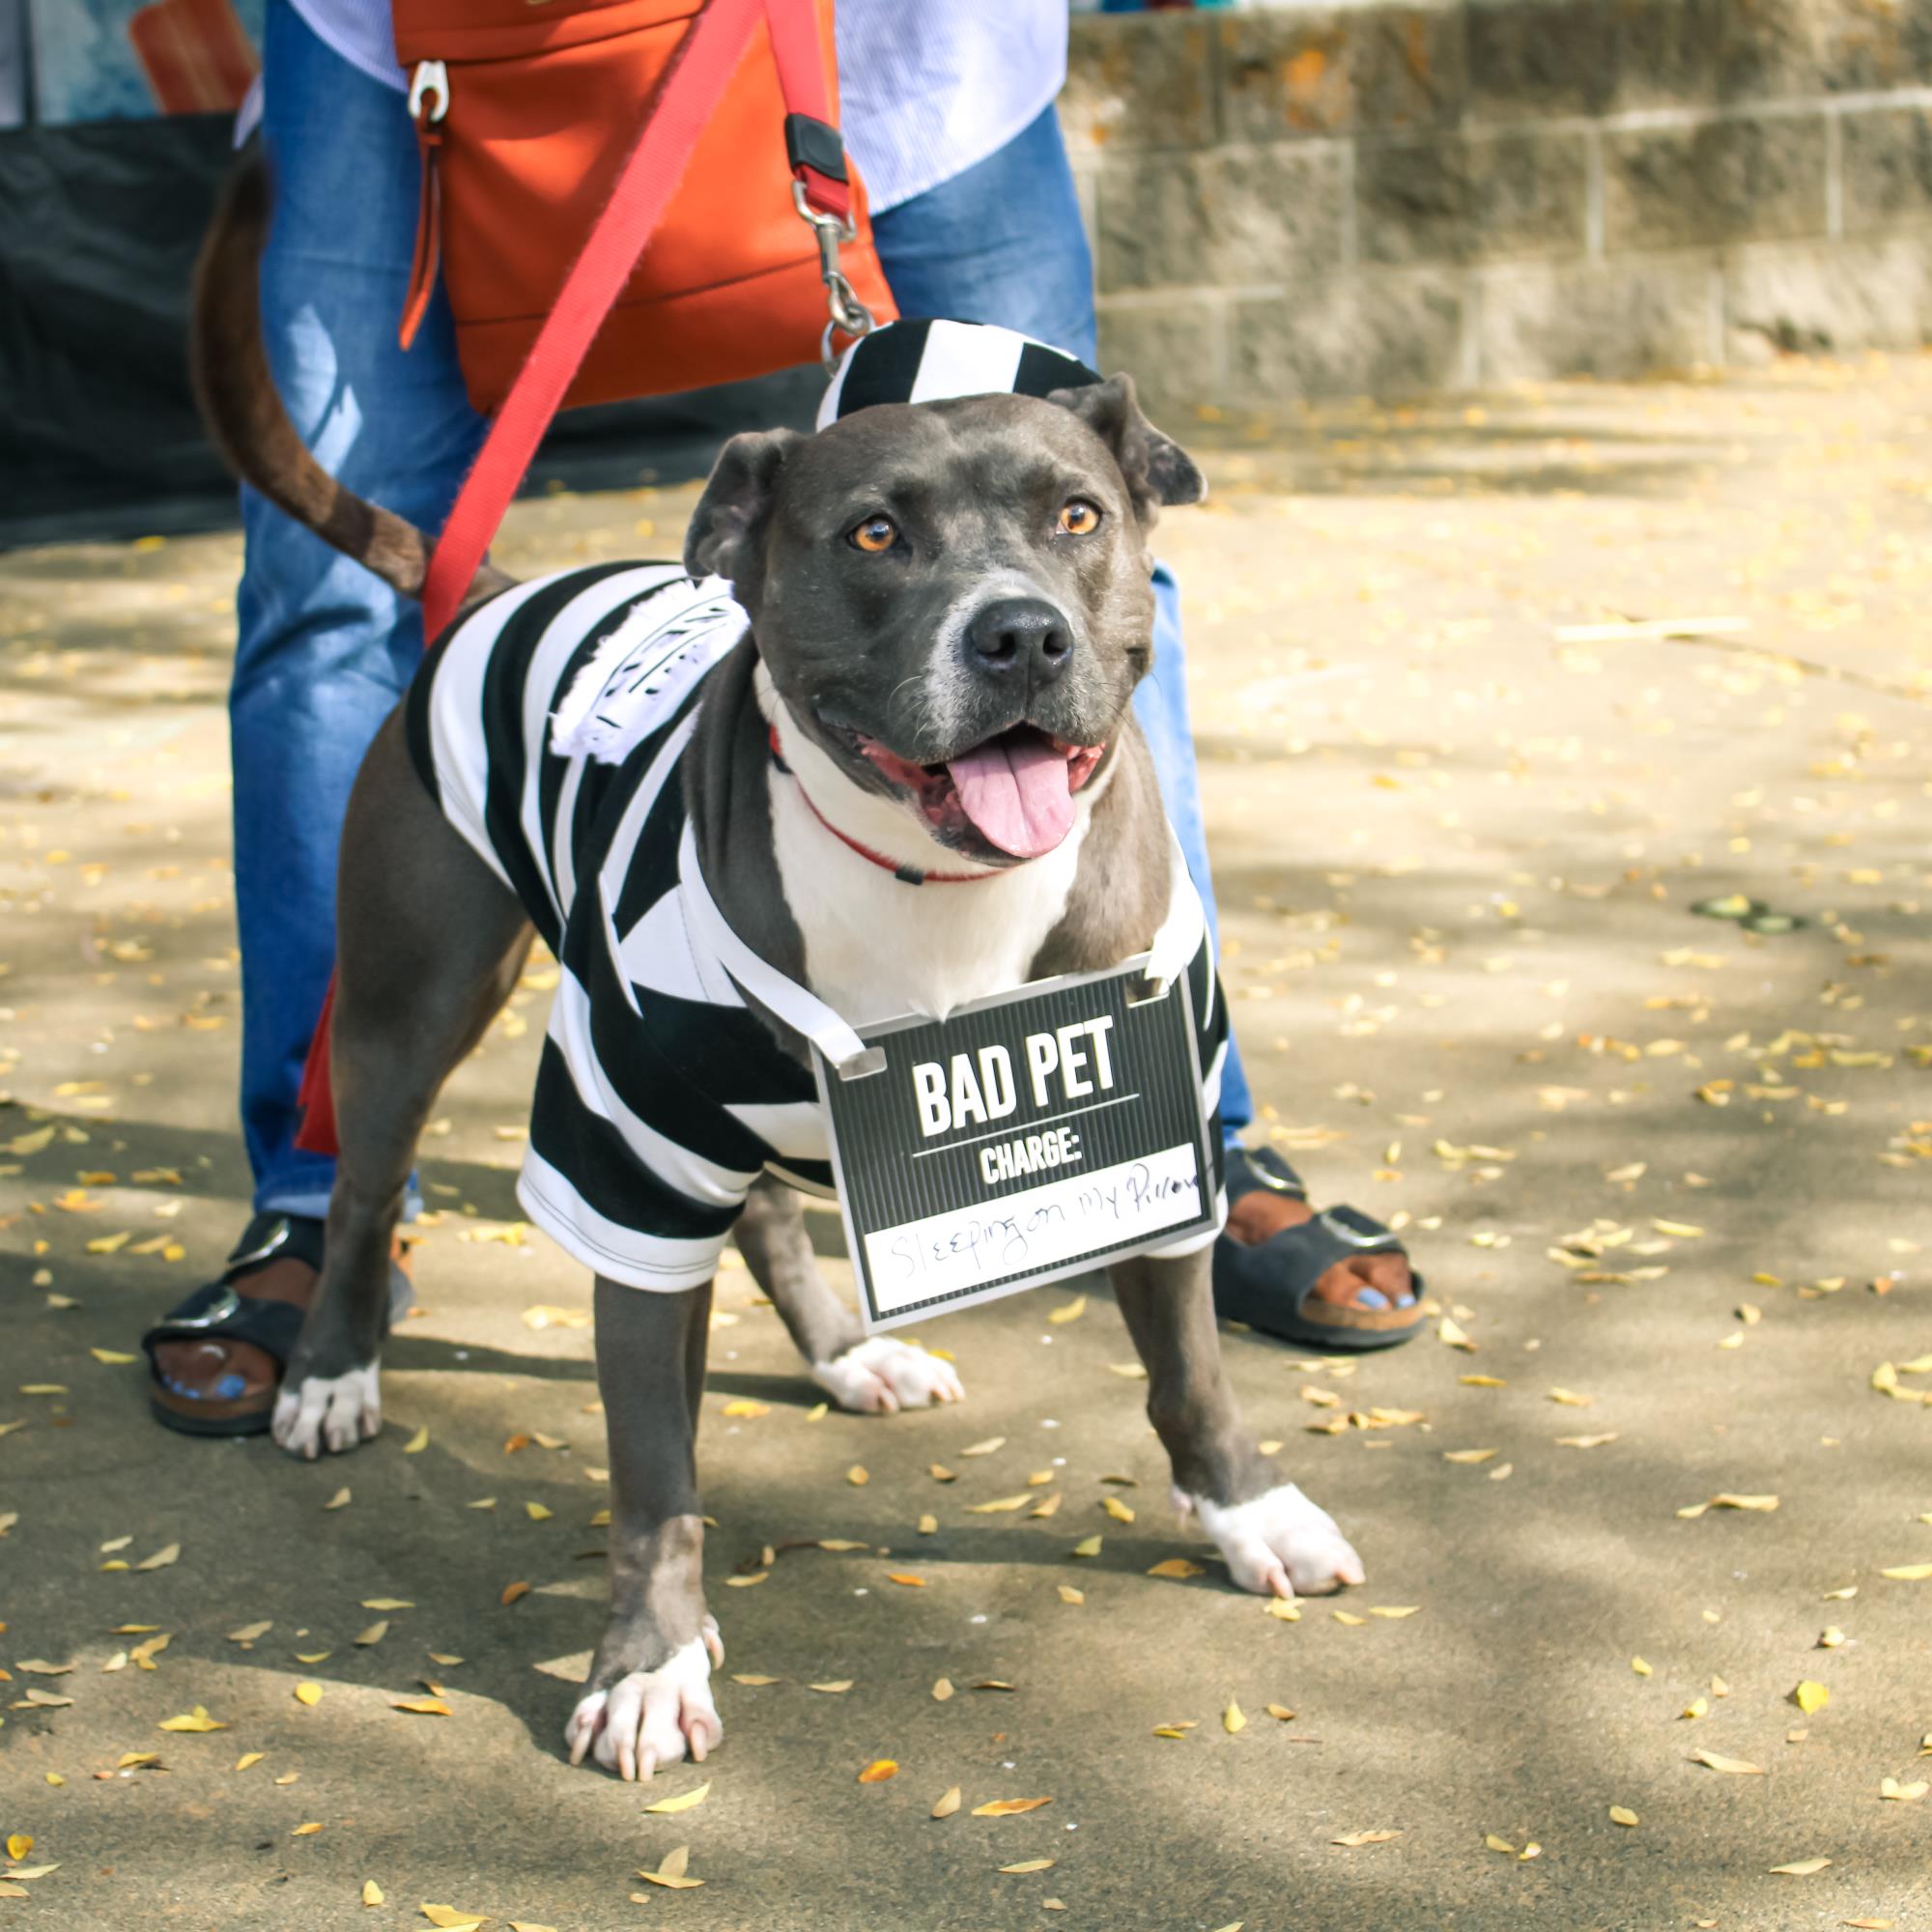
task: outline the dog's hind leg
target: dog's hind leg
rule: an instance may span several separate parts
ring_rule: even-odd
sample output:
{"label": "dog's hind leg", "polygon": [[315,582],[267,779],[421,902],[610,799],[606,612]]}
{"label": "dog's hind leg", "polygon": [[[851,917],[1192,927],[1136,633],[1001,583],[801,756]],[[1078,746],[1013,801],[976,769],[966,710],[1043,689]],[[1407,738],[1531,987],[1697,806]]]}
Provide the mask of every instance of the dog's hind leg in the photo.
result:
{"label": "dog's hind leg", "polygon": [[767,1174],[755,1181],[735,1230],[735,1240],[756,1284],[773,1301],[815,1380],[843,1409],[884,1413],[963,1398],[963,1384],[951,1363],[891,1336],[867,1337],[859,1319],[838,1300],[818,1267],[796,1192]]}
{"label": "dog's hind leg", "polygon": [[1117,1263],[1108,1269],[1117,1299],[1149,1378],[1148,1414],[1170,1456],[1176,1504],[1184,1512],[1194,1510],[1224,1557],[1235,1581],[1245,1589],[1285,1598],[1324,1592],[1364,1580],[1360,1560],[1334,1521],[1255,1450],[1243,1427],[1223,1362],[1212,1302],[1209,1252],[1167,1260],[1144,1256]]}
{"label": "dog's hind leg", "polygon": [[272,1431],[283,1448],[313,1459],[324,1449],[346,1450],[380,1432],[379,1356],[388,1301],[391,1239],[420,1131],[444,1079],[473,1045],[513,988],[532,932],[514,895],[444,819],[410,762],[399,711],[383,725],[356,779],[345,820],[338,886],[338,963],[330,1063],[339,1151],[320,1280],[277,1399]]}

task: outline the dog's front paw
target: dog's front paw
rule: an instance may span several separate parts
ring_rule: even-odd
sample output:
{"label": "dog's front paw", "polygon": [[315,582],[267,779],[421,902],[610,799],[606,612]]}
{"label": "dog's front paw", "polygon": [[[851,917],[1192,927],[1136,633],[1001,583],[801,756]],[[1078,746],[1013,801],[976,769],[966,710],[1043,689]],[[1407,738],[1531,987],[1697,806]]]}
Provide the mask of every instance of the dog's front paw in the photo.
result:
{"label": "dog's front paw", "polygon": [[1176,1492],[1178,1506],[1198,1511],[1203,1528],[1219,1548],[1236,1582],[1247,1591],[1283,1598],[1328,1593],[1342,1586],[1360,1584],[1366,1577],[1361,1561],[1331,1517],[1309,1499],[1293,1484],[1284,1484],[1241,1504],[1226,1506]]}
{"label": "dog's front paw", "polygon": [[700,1764],[723,1739],[723,1725],[711,1694],[710,1671],[714,1662],[723,1664],[723,1648],[716,1622],[707,1614],[701,1637],[689,1640],[653,1670],[632,1670],[605,1688],[591,1691],[578,1703],[566,1726],[565,1738],[572,1765],[582,1764],[587,1752],[627,1780],[649,1779],[657,1768],[690,1758]]}
{"label": "dog's front paw", "polygon": [[315,1461],[324,1448],[337,1452],[351,1450],[361,1440],[374,1439],[381,1432],[380,1363],[372,1362],[334,1378],[307,1377],[293,1385],[286,1380],[276,1399],[271,1424],[274,1440],[288,1452]]}
{"label": "dog's front paw", "polygon": [[888,1336],[872,1336],[827,1362],[811,1365],[812,1379],[845,1409],[857,1412],[892,1413],[903,1408],[962,1400],[964,1387],[952,1364],[919,1348]]}

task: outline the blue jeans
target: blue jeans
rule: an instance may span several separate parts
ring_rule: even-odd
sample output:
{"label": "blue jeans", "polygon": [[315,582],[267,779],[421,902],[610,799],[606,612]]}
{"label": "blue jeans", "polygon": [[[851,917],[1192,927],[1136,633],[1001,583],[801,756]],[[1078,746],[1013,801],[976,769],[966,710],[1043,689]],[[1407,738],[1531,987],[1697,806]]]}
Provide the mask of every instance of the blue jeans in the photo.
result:
{"label": "blue jeans", "polygon": [[[401,697],[422,652],[419,610],[251,492],[242,491],[244,564],[238,600],[239,637],[231,697],[235,871],[243,1003],[241,1108],[258,1209],[323,1215],[333,1179],[333,1160],[295,1149],[298,1078],[334,958],[336,850],[350,788],[372,736]],[[324,44],[284,0],[270,0],[264,26],[264,138],[274,174],[275,212],[260,272],[265,342],[277,385],[296,428],[342,482],[432,530],[440,526],[486,427],[466,400],[447,305],[439,292],[410,355],[397,349],[396,327],[407,285],[419,185],[417,152],[402,96],[364,75]]]}
{"label": "blue jeans", "polygon": [[[333,1162],[294,1149],[299,1074],[333,959],[336,852],[349,790],[371,737],[400,697],[421,654],[420,613],[371,576],[244,490],[244,556],[231,710],[236,885],[244,996],[241,1110],[258,1210],[324,1214]],[[295,426],[344,484],[433,530],[440,526],[485,429],[465,396],[448,311],[439,292],[407,356],[394,342],[410,267],[418,187],[417,151],[401,96],[360,73],[318,40],[284,0],[268,0],[264,41],[264,137],[275,176],[276,210],[261,270],[262,318],[270,365]],[[876,220],[879,252],[902,310],[996,322],[1057,343],[1091,360],[1094,355],[1091,266],[1058,123],[1050,110],[997,156]],[[1172,818],[1212,918],[1212,904],[1188,731],[1177,592],[1171,576],[1156,572],[1156,666],[1136,698]],[[1246,1086],[1232,1050],[1223,1087],[1223,1121],[1233,1129],[1252,1118]]]}

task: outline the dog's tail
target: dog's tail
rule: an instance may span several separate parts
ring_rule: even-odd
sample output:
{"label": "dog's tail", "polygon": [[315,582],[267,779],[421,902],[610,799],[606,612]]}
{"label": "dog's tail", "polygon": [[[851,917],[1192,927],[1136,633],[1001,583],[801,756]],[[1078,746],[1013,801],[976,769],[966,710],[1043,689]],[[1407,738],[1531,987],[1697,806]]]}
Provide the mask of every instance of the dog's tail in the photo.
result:
{"label": "dog's tail", "polygon": [[[196,263],[190,340],[190,370],[200,414],[230,469],[277,507],[409,598],[420,599],[433,541],[408,520],[360,497],[329,476],[305,444],[286,413],[269,366],[261,330],[259,266],[270,224],[272,198],[269,169],[257,147],[235,170]],[[508,580],[485,565],[471,590],[471,598],[502,586]]]}

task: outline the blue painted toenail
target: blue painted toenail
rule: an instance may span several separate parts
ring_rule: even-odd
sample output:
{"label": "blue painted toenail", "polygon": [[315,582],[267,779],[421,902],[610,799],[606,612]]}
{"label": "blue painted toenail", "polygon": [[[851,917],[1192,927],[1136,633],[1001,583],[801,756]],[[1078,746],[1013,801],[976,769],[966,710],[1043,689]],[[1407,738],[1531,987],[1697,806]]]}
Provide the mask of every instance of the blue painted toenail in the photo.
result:
{"label": "blue painted toenail", "polygon": [[222,1377],[213,1386],[213,1394],[219,1399],[228,1400],[240,1398],[245,1391],[246,1386],[245,1379],[238,1374],[230,1373]]}
{"label": "blue painted toenail", "polygon": [[1386,1297],[1380,1291],[1371,1288],[1365,1288],[1359,1292],[1356,1297],[1356,1305],[1364,1309],[1386,1310],[1390,1305]]}

